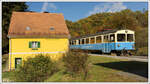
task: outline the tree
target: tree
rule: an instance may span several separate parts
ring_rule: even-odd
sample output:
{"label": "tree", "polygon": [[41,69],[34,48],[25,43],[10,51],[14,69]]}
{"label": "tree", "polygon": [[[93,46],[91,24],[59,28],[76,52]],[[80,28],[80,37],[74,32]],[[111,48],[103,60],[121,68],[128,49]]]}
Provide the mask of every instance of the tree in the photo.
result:
{"label": "tree", "polygon": [[9,42],[7,37],[9,25],[10,23],[10,19],[13,11],[19,11],[20,12],[27,11],[28,6],[24,3],[26,2],[3,2],[2,5],[2,54],[8,53],[9,47],[8,49],[9,45]]}
{"label": "tree", "polygon": [[[87,35],[97,33],[95,32],[99,32],[104,29],[130,29],[135,31],[136,39],[136,48],[141,48],[142,51],[147,51],[148,43],[148,31],[147,33],[148,27],[148,12],[147,10],[141,11],[135,11],[135,12],[129,9],[126,9],[119,12],[109,13],[100,13],[94,14],[85,18],[81,19],[76,22],[72,22],[67,25],[69,25],[68,27],[72,37],[79,37],[83,35]],[[145,49],[142,50],[142,48],[143,48]]]}

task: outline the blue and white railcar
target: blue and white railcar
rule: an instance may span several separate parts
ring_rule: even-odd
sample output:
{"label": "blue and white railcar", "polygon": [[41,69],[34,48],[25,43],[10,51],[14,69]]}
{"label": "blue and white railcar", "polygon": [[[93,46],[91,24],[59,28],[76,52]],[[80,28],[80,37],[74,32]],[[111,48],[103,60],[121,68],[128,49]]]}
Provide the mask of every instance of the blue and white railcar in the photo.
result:
{"label": "blue and white railcar", "polygon": [[102,32],[97,33],[92,35],[83,36],[79,38],[76,38],[70,39],[70,49],[75,49],[90,50],[98,50],[103,52],[104,53],[120,53],[120,55],[122,51],[130,51],[135,50],[135,32],[131,30],[126,29],[124,30],[110,30]]}

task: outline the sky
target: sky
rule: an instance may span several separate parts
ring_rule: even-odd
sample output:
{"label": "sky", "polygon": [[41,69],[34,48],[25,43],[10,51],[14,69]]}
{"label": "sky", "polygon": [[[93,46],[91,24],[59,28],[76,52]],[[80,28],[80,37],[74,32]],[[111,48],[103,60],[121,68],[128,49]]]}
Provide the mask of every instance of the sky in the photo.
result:
{"label": "sky", "polygon": [[83,18],[85,18],[93,14],[105,12],[116,12],[126,9],[131,9],[133,11],[138,11],[136,10],[143,11],[143,9],[147,10],[148,8],[148,3],[146,2],[28,2],[26,3],[29,7],[28,8],[29,11],[41,12],[45,11],[53,13],[63,13],[65,19],[68,20],[72,21],[74,22],[79,20]]}

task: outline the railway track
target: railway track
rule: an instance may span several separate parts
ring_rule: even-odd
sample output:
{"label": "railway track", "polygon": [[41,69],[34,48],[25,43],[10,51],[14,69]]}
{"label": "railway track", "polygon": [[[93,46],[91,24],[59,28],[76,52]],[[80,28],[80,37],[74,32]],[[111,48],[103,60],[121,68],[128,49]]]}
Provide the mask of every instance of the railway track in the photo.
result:
{"label": "railway track", "polygon": [[118,59],[126,59],[132,61],[137,61],[144,62],[148,62],[148,56],[127,56],[129,57],[125,56],[116,56],[106,55],[94,54],[90,54],[88,55],[97,56],[108,57]]}

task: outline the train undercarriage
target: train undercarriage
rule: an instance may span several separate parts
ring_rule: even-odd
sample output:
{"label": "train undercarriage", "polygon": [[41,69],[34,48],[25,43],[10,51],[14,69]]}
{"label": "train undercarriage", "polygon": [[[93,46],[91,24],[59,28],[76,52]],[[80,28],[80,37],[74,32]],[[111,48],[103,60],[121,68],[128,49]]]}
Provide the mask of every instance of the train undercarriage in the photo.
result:
{"label": "train undercarriage", "polygon": [[120,50],[116,51],[118,50],[113,50],[109,53],[103,53],[102,51],[96,50],[87,50],[75,49],[71,49],[71,51],[76,52],[81,52],[85,53],[98,54],[105,55],[118,56],[134,56],[132,55],[136,52],[133,50]]}

